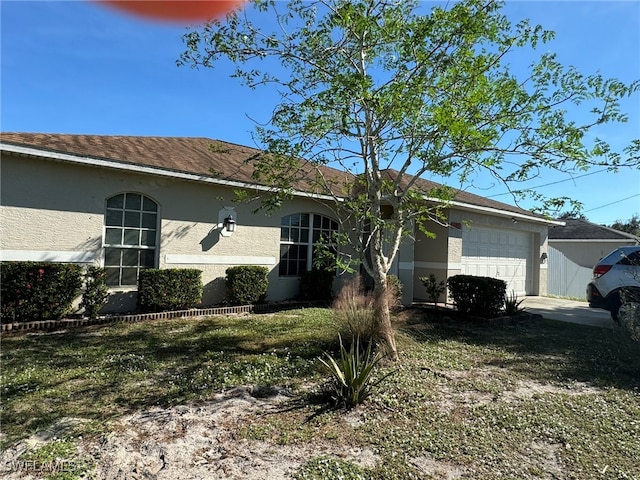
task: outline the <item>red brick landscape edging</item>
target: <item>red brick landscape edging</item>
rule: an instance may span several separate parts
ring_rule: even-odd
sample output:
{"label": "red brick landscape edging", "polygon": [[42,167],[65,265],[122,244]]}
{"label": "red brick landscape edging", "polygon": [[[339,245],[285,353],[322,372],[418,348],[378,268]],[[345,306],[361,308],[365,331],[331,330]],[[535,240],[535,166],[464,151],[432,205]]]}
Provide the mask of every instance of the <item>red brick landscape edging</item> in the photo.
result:
{"label": "red brick landscape edging", "polygon": [[222,315],[245,313],[257,313],[312,306],[313,302],[304,303],[268,304],[217,307],[141,314],[109,315],[94,319],[86,318],[77,318],[53,320],[45,320],[28,322],[6,323],[0,324],[0,333],[19,332],[38,330],[57,330],[66,328],[123,322],[130,323],[140,321],[150,320]]}

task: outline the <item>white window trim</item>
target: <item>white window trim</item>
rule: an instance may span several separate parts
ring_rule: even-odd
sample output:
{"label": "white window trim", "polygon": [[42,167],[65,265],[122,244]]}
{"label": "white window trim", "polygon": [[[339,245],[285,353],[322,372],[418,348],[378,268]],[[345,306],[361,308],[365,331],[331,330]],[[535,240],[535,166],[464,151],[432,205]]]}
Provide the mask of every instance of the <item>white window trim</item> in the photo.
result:
{"label": "white window trim", "polygon": [[[282,220],[293,215],[309,215],[309,226],[304,228],[308,229],[308,242],[302,242],[284,241],[280,239],[279,245],[306,245],[307,249],[307,262],[306,266],[307,272],[313,269],[313,248],[315,244],[313,241],[314,223],[314,217],[326,218],[338,225],[338,229],[335,231],[339,232],[339,222],[330,216],[319,213],[311,212],[295,212],[290,214],[280,217],[280,228],[285,227],[282,224]],[[300,272],[296,275],[281,275],[279,272],[279,278],[296,278],[300,276]],[[282,260],[281,256],[278,261],[278,265]],[[321,226],[320,228],[321,232],[323,230]]]}
{"label": "white window trim", "polygon": [[[153,268],[158,268],[159,262],[161,215],[161,207],[159,202],[154,198],[144,193],[137,191],[131,191],[127,190],[116,193],[105,198],[104,209],[104,216],[102,237],[101,260],[101,264],[103,268],[110,268],[106,266],[106,248],[145,250],[154,250],[153,261]],[[110,244],[106,244],[106,235],[108,227],[106,223],[107,204],[108,200],[122,194],[137,194],[147,198],[155,203],[156,207],[156,212],[155,245],[151,247],[144,245],[132,245]],[[128,289],[133,290],[137,289],[137,282],[135,285],[125,284],[109,285],[109,289]],[[141,266],[138,265],[138,272]],[[141,227],[137,230],[143,230]],[[120,270],[123,268],[120,265]],[[123,226],[122,228],[127,228]]]}

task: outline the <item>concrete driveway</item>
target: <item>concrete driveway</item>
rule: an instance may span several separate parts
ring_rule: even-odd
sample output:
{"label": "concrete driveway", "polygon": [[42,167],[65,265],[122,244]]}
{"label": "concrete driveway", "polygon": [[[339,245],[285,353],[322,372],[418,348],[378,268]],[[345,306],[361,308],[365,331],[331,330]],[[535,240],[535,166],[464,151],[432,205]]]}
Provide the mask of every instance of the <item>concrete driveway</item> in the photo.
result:
{"label": "concrete driveway", "polygon": [[539,296],[526,296],[521,306],[529,312],[542,315],[545,318],[573,323],[608,328],[614,328],[614,323],[608,311],[590,308],[586,302]]}

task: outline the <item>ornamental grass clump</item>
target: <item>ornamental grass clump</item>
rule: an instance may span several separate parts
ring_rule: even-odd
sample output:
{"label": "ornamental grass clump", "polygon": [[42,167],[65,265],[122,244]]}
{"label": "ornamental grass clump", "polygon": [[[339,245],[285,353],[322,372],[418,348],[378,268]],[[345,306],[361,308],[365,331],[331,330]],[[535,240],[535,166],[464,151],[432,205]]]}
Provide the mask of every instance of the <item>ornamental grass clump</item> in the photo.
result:
{"label": "ornamental grass clump", "polygon": [[355,277],[347,282],[340,290],[333,304],[333,309],[334,317],[339,335],[345,338],[358,338],[364,343],[378,342],[379,338],[379,330],[375,315],[375,308],[374,299],[369,295],[365,294],[363,285],[360,277]]}
{"label": "ornamental grass clump", "polygon": [[372,349],[372,342],[368,342],[365,349],[361,343],[359,338],[355,338],[348,349],[344,345],[340,335],[340,355],[335,357],[325,352],[325,359],[319,358],[330,374],[330,384],[333,390],[336,405],[351,408],[363,402],[370,396],[372,392],[390,373],[381,377],[374,377],[374,370],[384,356],[379,353],[374,353]]}

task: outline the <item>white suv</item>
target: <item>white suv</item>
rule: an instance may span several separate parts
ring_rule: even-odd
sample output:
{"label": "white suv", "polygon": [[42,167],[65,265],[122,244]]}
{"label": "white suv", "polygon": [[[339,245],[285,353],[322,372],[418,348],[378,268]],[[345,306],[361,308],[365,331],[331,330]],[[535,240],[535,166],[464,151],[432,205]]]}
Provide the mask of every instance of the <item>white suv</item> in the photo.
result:
{"label": "white suv", "polygon": [[627,246],[618,248],[601,259],[593,269],[593,279],[587,286],[587,299],[591,308],[600,308],[610,311],[614,321],[618,321],[618,312],[621,305],[626,302],[640,302],[640,246]]}

